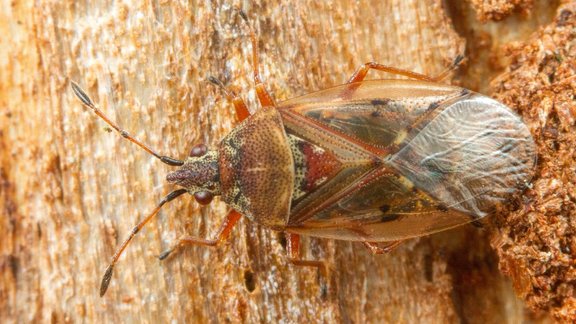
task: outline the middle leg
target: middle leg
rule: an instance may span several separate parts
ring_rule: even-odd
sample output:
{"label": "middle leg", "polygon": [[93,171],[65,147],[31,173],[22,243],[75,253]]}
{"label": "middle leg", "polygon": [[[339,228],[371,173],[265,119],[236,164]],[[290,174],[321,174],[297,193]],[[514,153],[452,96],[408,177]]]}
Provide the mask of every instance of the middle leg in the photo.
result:
{"label": "middle leg", "polygon": [[241,214],[234,210],[231,210],[224,221],[220,226],[218,231],[214,239],[205,239],[187,236],[181,238],[169,249],[161,253],[158,258],[162,260],[166,259],[170,254],[180,247],[184,245],[196,245],[215,246],[224,241],[229,235],[231,231],[237,222],[241,218]]}

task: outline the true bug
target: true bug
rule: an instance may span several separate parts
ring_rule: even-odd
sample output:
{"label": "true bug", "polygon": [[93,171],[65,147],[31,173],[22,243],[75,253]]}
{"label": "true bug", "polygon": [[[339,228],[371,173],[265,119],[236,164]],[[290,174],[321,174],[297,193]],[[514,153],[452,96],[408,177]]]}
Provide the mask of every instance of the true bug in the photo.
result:
{"label": "true bug", "polygon": [[[216,245],[227,237],[241,215],[270,228],[287,233],[287,250],[292,264],[316,267],[325,272],[324,262],[317,260],[302,260],[299,255],[299,234],[361,242],[374,253],[383,253],[405,239],[437,232],[482,218],[510,196],[525,187],[531,179],[535,163],[536,149],[528,128],[510,109],[494,100],[462,88],[438,83],[451,69],[434,78],[417,73],[371,62],[359,67],[346,84],[277,103],[273,100],[259,76],[258,48],[255,35],[249,23],[255,87],[262,109],[251,115],[242,99],[213,77],[208,80],[221,87],[235,108],[240,124],[212,151],[202,144],[195,146],[185,161],[161,155],[128,134],[102,113],[83,90],[72,81],[71,86],[77,97],[117,132],[163,162],[180,168],[168,174],[167,181],[183,187],[168,194],[148,216],[134,227],[130,235],[115,253],[102,281],[100,296],[107,290],[116,262],[136,233],[155,216],[164,204],[186,193],[191,193],[200,204],[207,204],[218,194],[232,208],[213,239],[183,237],[173,247],[160,255],[163,260],[177,247],[186,244]],[[363,81],[370,68],[404,76],[411,80],[385,80]],[[247,22],[245,13],[239,15]],[[380,247],[377,242],[388,242]]]}

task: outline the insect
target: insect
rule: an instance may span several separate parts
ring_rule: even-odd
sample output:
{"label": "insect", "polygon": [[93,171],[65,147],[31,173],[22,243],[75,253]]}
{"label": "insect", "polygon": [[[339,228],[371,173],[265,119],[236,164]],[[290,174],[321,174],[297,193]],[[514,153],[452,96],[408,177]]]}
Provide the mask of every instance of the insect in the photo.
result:
{"label": "insect", "polygon": [[[508,108],[495,100],[462,88],[438,83],[451,69],[434,78],[404,70],[371,62],[361,66],[345,84],[278,103],[274,101],[260,78],[257,40],[245,14],[240,12],[250,31],[255,88],[262,108],[251,115],[242,99],[215,78],[208,79],[220,87],[234,106],[240,123],[212,150],[202,144],[196,145],[185,160],[163,156],[127,133],[100,111],[85,92],[74,81],[70,84],[76,96],[110,126],[124,137],[168,165],[180,167],[167,175],[167,181],[180,187],[164,197],[153,211],[134,227],[130,235],[116,251],[102,279],[100,295],[104,295],[109,285],[115,264],[131,240],[159,211],[165,204],[186,193],[192,194],[198,203],[207,204],[219,194],[231,209],[212,240],[185,236],[159,257],[164,259],[177,248],[188,244],[214,246],[226,239],[241,216],[272,229],[287,232],[287,250],[290,262],[296,265],[317,267],[322,273],[326,271],[322,260],[304,260],[300,257],[299,238],[303,235],[361,242],[375,254],[386,252],[403,240],[434,233],[483,218],[514,194],[525,188],[531,179],[536,161],[536,147],[527,126]],[[402,75],[410,79],[363,81],[370,69]]]}

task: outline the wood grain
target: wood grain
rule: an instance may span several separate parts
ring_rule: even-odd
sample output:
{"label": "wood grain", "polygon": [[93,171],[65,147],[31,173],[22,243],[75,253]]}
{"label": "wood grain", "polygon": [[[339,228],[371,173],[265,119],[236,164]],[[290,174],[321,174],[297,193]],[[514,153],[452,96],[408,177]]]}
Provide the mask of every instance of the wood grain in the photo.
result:
{"label": "wood grain", "polygon": [[[155,257],[184,233],[207,238],[224,218],[227,207],[217,201],[204,209],[187,197],[169,205],[139,235],[118,263],[112,283],[105,298],[98,297],[99,280],[117,245],[128,235],[133,225],[172,189],[163,181],[170,168],[120,138],[75,99],[68,82],[77,81],[107,113],[132,134],[164,154],[183,159],[195,143],[203,142],[213,147],[235,124],[233,109],[221,92],[205,80],[212,74],[242,94],[254,112],[258,108],[251,78],[250,47],[246,30],[233,7],[245,9],[259,37],[262,76],[277,101],[345,82],[359,64],[372,60],[432,75],[441,72],[465,47],[467,33],[462,30],[479,22],[458,23],[472,9],[437,0],[416,1],[275,1],[259,3],[244,1],[139,2],[129,1],[61,1],[57,2],[3,1],[0,7],[0,54],[0,227],[0,322],[8,322],[212,322],[438,322],[518,322],[532,317],[514,294],[511,283],[500,274],[485,231],[468,226],[442,234],[409,241],[389,255],[373,256],[360,244],[312,239],[304,240],[304,255],[327,260],[331,273],[327,291],[322,291],[315,270],[294,268],[288,264],[279,234],[244,220],[233,230],[230,241],[217,248],[192,247],[160,263]],[[384,77],[372,71],[368,78]]]}

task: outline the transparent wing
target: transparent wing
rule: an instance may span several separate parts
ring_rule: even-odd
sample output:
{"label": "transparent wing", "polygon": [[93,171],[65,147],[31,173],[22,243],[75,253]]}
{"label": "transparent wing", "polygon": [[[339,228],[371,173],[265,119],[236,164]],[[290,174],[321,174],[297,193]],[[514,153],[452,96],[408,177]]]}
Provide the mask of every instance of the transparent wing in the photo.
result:
{"label": "transparent wing", "polygon": [[437,116],[420,129],[417,129],[398,153],[391,155],[387,163],[404,176],[411,180],[419,188],[453,208],[476,217],[483,217],[492,211],[496,205],[503,202],[512,194],[526,187],[532,176],[535,164],[536,148],[529,131],[524,123],[506,107],[496,101],[480,95],[473,95],[466,99],[457,101],[439,112]]}
{"label": "transparent wing", "polygon": [[472,217],[464,213],[451,209],[422,191],[415,188],[407,179],[394,175],[386,174],[366,185],[361,187],[349,194],[344,195],[327,208],[308,219],[300,225],[289,228],[289,230],[307,235],[357,241],[388,241],[397,240],[429,234],[470,222]]}
{"label": "transparent wing", "polygon": [[[512,194],[524,188],[531,179],[535,163],[535,145],[527,128],[517,116],[502,104],[478,94],[465,94],[458,88],[424,90],[425,86],[417,82],[393,83],[376,82],[358,87],[364,91],[351,95],[352,102],[338,99],[336,87],[321,95],[328,103],[317,104],[310,98],[304,97],[291,102],[288,109],[322,124],[329,130],[360,140],[364,147],[388,147],[406,130],[406,136],[394,151],[376,157],[381,163],[366,162],[366,157],[350,153],[340,173],[299,201],[293,203],[288,230],[308,235],[340,239],[374,241],[390,241],[429,234],[460,225],[485,216]],[[329,137],[305,138],[330,151]],[[288,131],[299,132],[299,125],[288,125]],[[416,97],[409,96],[411,83]],[[383,85],[391,87],[394,91],[382,89]]]}

